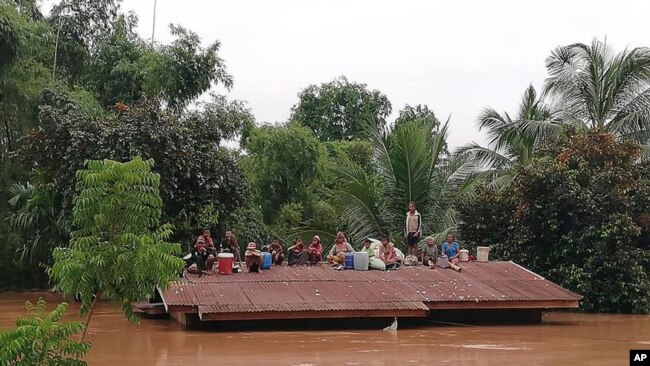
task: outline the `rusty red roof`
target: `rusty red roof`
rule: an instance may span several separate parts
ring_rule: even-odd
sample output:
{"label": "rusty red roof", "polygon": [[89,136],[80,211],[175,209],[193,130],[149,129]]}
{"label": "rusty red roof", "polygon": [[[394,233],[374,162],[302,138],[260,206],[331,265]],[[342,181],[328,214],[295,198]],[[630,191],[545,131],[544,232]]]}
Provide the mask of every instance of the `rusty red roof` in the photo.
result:
{"label": "rusty red roof", "polygon": [[258,273],[239,273],[225,276],[214,274],[199,276],[187,273],[184,279],[171,283],[169,288],[161,293],[166,308],[190,307],[201,316],[212,313],[291,312],[299,311],[382,310],[427,310],[442,304],[457,303],[469,307],[474,303],[498,303],[502,305],[508,302],[527,302],[527,307],[534,306],[535,302],[540,302],[540,307],[550,307],[549,302],[570,302],[576,306],[581,297],[512,262],[474,262],[462,263],[462,273],[447,269],[429,269],[425,267],[403,267],[394,271],[335,271],[327,264],[294,267],[280,266]]}

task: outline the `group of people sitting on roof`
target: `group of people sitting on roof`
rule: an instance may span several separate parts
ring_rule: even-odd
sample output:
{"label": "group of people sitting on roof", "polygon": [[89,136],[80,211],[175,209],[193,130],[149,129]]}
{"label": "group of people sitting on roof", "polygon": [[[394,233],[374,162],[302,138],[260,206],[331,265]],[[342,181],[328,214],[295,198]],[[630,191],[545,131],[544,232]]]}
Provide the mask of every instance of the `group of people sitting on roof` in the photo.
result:
{"label": "group of people sitting on roof", "polygon": [[197,239],[191,253],[184,258],[186,261],[188,271],[197,273],[201,273],[206,270],[211,270],[214,266],[218,253],[231,253],[234,255],[237,262],[241,262],[238,244],[232,231],[226,231],[224,241],[223,239],[219,247],[215,245],[209,228],[205,228]]}
{"label": "group of people sitting on roof", "polygon": [[[417,265],[419,261],[430,268],[435,268],[440,256],[445,257],[450,267],[460,272],[459,261],[460,247],[453,234],[448,234],[445,242],[440,245],[440,253],[433,237],[428,236],[425,240],[418,259],[418,246],[420,242],[422,219],[413,202],[410,202],[405,222],[404,237],[408,252],[406,256],[392,243],[386,235],[382,235],[379,242],[369,238],[365,240],[359,252],[366,252],[368,256],[368,265],[369,269],[386,270],[398,269],[401,265]],[[249,242],[243,257],[248,271],[257,272],[262,266],[263,252],[270,253],[272,264],[281,265],[286,259],[288,266],[299,265],[314,265],[320,263],[323,259],[323,248],[320,237],[317,235],[312,237],[311,242],[306,246],[301,237],[297,237],[293,245],[285,250],[276,236],[272,239],[271,244],[258,249],[257,243]],[[188,265],[188,271],[198,273],[213,269],[218,252],[233,253],[235,261],[241,265],[241,257],[235,236],[231,230],[225,232],[225,237],[222,241],[220,247],[215,246],[210,234],[210,230],[206,228],[197,239],[191,256],[186,257]],[[343,269],[346,255],[356,252],[347,240],[343,232],[338,232],[334,243],[324,259],[336,269]]]}

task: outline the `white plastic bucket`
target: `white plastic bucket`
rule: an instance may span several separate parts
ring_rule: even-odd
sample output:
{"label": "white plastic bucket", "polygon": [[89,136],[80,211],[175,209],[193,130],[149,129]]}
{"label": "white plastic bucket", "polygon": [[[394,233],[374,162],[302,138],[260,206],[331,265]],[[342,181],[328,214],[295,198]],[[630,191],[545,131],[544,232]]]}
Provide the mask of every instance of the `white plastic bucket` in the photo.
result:
{"label": "white plastic bucket", "polygon": [[443,268],[448,268],[449,266],[449,261],[447,256],[446,255],[442,255],[438,257],[437,262],[437,266]]}
{"label": "white plastic bucket", "polygon": [[354,255],[354,261],[353,265],[355,270],[361,271],[365,271],[368,270],[369,266],[369,257],[368,253],[364,251],[365,252],[355,252]]}
{"label": "white plastic bucket", "polygon": [[483,247],[479,246],[478,248],[477,246],[477,261],[480,262],[488,262],[489,258],[489,254],[490,248],[488,247]]}
{"label": "white plastic bucket", "polygon": [[462,262],[468,262],[469,258],[469,254],[468,250],[465,249],[461,249],[459,252],[459,260]]}

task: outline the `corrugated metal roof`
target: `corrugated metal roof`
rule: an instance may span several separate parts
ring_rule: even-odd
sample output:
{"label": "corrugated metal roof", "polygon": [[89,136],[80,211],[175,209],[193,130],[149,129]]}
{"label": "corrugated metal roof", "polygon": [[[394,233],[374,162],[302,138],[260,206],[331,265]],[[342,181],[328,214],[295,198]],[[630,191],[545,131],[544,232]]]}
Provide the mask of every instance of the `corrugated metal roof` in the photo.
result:
{"label": "corrugated metal roof", "polygon": [[199,276],[187,274],[185,279],[174,282],[162,294],[166,306],[193,306],[200,314],[217,313],[294,311],[377,310],[417,310],[428,309],[425,303],[436,302],[526,301],[577,301],[581,297],[511,262],[462,263],[462,273],[447,269],[432,270],[422,266],[414,267],[403,267],[395,271],[335,271],[328,265],[290,267],[282,266],[258,273],[241,273],[225,276],[216,274]]}

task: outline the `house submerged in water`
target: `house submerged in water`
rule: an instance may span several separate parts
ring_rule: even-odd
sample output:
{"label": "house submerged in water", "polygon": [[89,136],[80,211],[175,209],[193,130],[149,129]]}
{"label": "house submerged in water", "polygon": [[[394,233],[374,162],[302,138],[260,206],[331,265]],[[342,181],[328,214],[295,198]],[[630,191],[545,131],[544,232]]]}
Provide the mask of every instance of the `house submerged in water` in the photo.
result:
{"label": "house submerged in water", "polygon": [[133,304],[137,310],[150,314],[169,314],[172,319],[187,325],[210,322],[310,319],[420,318],[459,322],[540,322],[542,311],[549,309],[577,309],[582,297],[512,262],[493,261],[489,262],[464,262],[462,272],[446,269],[430,269],[424,266],[403,267],[393,271],[336,271],[326,264],[311,266],[276,266],[258,273],[237,273],[229,275],[209,274],[201,276],[186,273],[183,279],[171,283],[167,290],[159,291],[161,302]]}

